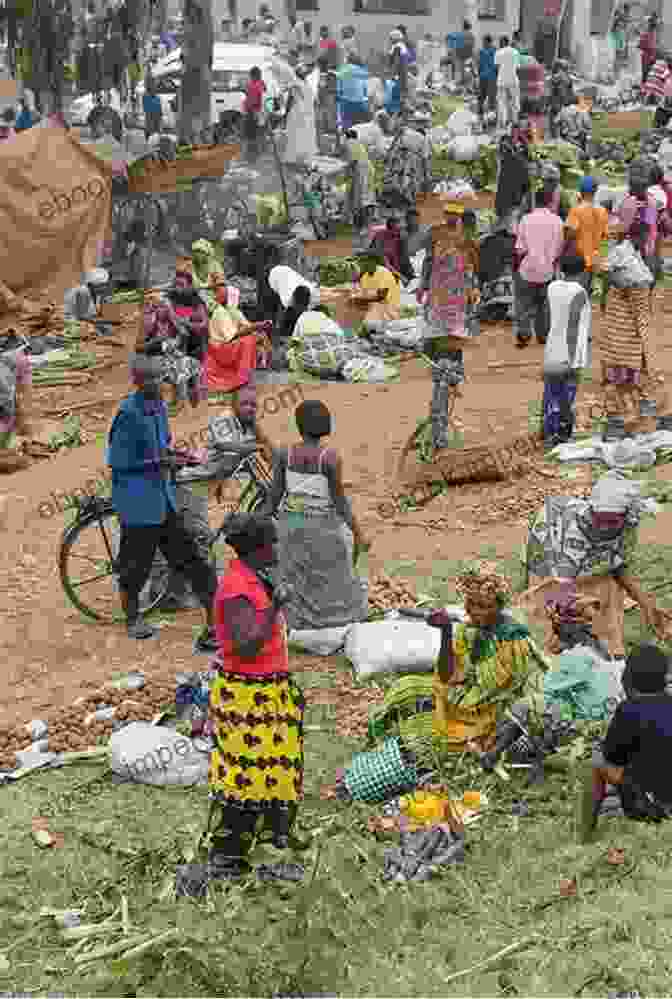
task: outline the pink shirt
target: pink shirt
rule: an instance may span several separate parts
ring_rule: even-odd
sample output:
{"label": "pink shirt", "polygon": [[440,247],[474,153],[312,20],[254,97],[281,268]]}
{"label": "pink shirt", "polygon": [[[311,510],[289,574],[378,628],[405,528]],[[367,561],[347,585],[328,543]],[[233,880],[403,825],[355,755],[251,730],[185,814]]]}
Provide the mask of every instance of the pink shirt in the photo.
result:
{"label": "pink shirt", "polygon": [[[625,197],[618,214],[620,221],[623,225],[627,234],[632,226],[638,212],[641,202],[634,196],[630,194]],[[657,227],[656,223],[657,215],[657,207],[654,199],[647,195],[648,219],[649,217],[651,228],[651,233],[645,248],[645,255],[649,256],[653,255],[657,238]]]}
{"label": "pink shirt", "polygon": [[543,206],[535,210],[523,217],[518,228],[516,250],[523,259],[519,269],[520,277],[533,284],[543,284],[554,278],[556,261],[560,257],[564,244],[563,224],[560,218]]}

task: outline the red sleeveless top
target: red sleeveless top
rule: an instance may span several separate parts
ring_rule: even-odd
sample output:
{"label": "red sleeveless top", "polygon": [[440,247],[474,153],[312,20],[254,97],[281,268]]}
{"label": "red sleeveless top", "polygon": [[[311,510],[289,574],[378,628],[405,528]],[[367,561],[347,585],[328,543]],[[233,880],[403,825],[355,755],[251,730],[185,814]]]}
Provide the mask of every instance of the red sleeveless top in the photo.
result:
{"label": "red sleeveless top", "polygon": [[223,605],[225,601],[243,597],[254,605],[258,618],[270,607],[272,602],[264,586],[252,569],[239,559],[235,559],[230,564],[228,572],[220,578],[214,605],[215,627],[221,667],[226,672],[263,675],[277,673],[288,673],[289,669],[287,641],[287,629],[284,616],[280,610],[275,619],[271,636],[255,658],[241,658],[235,650],[233,640],[225,620]]}

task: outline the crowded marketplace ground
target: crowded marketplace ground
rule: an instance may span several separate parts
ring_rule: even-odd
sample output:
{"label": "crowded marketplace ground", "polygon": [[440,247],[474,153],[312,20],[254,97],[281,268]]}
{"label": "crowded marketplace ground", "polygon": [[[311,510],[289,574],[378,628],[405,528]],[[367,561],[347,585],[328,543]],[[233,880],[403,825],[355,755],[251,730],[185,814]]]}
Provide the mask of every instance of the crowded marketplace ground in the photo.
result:
{"label": "crowded marketplace ground", "polygon": [[[66,294],[65,312],[16,303],[20,281],[0,283],[2,333],[60,337],[60,357],[32,351],[32,388],[21,357],[2,365],[1,614],[6,683],[0,696],[1,859],[0,988],[69,995],[650,996],[669,994],[669,777],[672,542],[669,324],[672,291],[664,275],[665,175],[641,159],[610,184],[616,192],[602,209],[595,164],[584,156],[593,98],[587,91],[556,126],[573,140],[570,150],[539,144],[530,115],[485,137],[478,158],[465,160],[411,128],[392,139],[382,187],[400,195],[393,224],[309,274],[299,238],[288,239],[290,257],[264,256],[261,244],[197,239],[155,260],[148,294],[95,303],[108,276],[98,267]],[[355,228],[382,196],[358,134],[345,132]],[[498,46],[500,104],[513,111],[519,101],[517,49],[504,38]],[[297,74],[289,120],[315,113],[309,74]],[[392,32],[393,82],[404,86],[404,33]],[[472,144],[470,111],[459,110],[451,143]],[[237,253],[265,262],[256,281],[230,266]],[[433,199],[422,199],[444,154],[452,163]],[[53,140],[78,163],[79,151],[55,131]],[[129,238],[131,256],[144,241],[139,225]],[[305,120],[287,138],[298,148]],[[172,573],[154,555],[157,539]]]}

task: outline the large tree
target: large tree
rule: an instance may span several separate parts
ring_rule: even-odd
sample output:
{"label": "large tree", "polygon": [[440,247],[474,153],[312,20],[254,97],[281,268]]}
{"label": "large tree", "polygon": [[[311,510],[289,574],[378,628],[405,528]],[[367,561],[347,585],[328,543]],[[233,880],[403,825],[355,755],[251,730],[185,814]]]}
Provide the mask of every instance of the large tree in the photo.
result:
{"label": "large tree", "polygon": [[181,141],[191,143],[198,140],[202,132],[211,125],[211,95],[214,34],[212,10],[212,0],[185,0],[184,11],[184,34],[182,46],[182,56],[184,68],[180,104],[179,136]]}

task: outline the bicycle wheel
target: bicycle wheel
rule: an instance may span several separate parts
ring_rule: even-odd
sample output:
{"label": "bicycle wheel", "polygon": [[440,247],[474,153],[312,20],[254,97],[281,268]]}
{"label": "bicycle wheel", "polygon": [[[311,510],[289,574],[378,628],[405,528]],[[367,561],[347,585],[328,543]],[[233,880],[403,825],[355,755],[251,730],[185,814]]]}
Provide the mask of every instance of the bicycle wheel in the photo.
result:
{"label": "bicycle wheel", "polygon": [[[113,622],[122,616],[118,582],[117,562],[120,534],[120,526],[117,514],[110,503],[104,501],[99,504],[97,511],[79,518],[63,533],[59,553],[59,573],[62,586],[70,602],[84,615],[99,622]],[[165,597],[168,587],[168,569],[162,554],[158,551],[150,577],[140,596],[140,609],[143,615],[154,609]]]}

